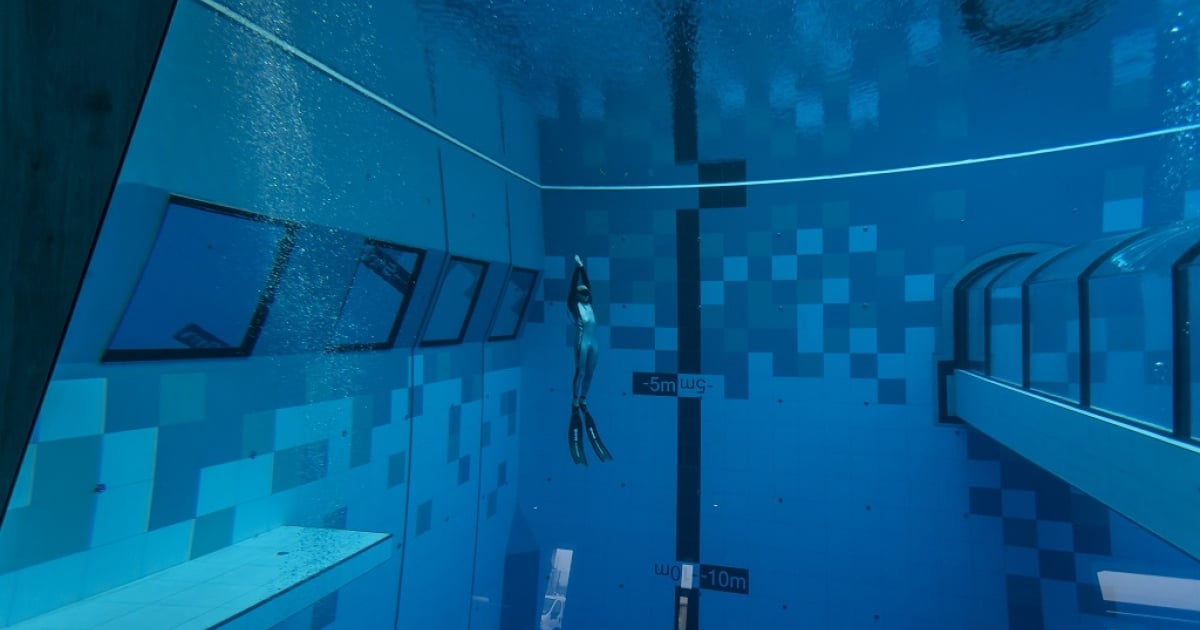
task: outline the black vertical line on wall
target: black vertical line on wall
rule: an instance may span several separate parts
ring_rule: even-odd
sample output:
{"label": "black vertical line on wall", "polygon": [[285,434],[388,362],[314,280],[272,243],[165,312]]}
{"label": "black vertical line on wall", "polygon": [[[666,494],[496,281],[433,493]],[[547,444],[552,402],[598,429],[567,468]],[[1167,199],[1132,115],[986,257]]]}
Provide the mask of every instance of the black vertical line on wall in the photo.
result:
{"label": "black vertical line on wall", "polygon": [[[671,68],[672,129],[676,163],[694,163],[698,158],[698,133],[696,103],[695,44],[697,31],[693,0],[668,0],[661,5],[668,12],[664,16]],[[700,556],[701,412],[700,398],[677,398],[677,453],[676,558],[678,562],[698,563]],[[701,369],[699,216],[696,209],[678,209],[676,215],[678,373],[697,374]]]}
{"label": "black vertical line on wall", "polygon": [[[701,399],[681,397],[677,399],[677,501],[676,524],[676,561],[699,563],[700,551],[701,417]],[[681,374],[698,374],[701,370],[700,286],[699,215],[697,210],[678,210],[676,216],[677,253],[678,369]]]}

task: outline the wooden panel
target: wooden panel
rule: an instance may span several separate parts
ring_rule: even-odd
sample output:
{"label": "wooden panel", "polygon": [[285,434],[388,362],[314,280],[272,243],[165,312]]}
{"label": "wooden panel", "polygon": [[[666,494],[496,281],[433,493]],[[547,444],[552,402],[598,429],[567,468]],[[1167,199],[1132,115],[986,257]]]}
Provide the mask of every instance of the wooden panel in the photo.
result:
{"label": "wooden panel", "polygon": [[175,2],[171,0],[141,0],[134,2],[75,2],[68,0],[8,0],[0,4],[0,173],[6,206],[0,210],[0,492],[7,504],[24,449],[102,215],[108,199]]}

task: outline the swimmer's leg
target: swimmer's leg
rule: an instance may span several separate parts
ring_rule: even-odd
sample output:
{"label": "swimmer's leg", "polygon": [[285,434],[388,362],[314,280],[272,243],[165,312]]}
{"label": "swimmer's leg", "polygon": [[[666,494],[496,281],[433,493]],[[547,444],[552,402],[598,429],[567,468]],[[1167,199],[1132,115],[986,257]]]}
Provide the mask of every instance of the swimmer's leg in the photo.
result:
{"label": "swimmer's leg", "polygon": [[584,422],[584,427],[593,449],[596,453],[601,462],[611,461],[613,457],[601,439],[593,418],[587,408],[583,406]]}
{"label": "swimmer's leg", "polygon": [[573,405],[568,434],[569,440],[569,447],[572,459],[575,464],[579,465],[588,466],[582,443],[583,425],[579,411],[579,407]]}

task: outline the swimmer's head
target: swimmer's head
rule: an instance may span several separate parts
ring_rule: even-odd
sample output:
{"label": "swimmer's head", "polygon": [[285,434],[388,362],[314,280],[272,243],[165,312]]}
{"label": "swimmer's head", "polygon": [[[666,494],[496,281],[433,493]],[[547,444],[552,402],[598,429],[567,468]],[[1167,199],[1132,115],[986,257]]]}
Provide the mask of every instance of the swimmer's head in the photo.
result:
{"label": "swimmer's head", "polygon": [[581,285],[576,288],[577,293],[580,301],[585,303],[590,302],[591,296],[590,291],[587,286]]}

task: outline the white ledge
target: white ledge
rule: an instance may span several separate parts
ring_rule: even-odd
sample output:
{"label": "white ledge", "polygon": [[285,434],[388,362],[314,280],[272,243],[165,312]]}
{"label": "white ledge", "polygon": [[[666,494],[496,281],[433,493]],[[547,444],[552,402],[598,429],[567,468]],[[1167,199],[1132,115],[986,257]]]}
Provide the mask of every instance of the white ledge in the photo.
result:
{"label": "white ledge", "polygon": [[390,534],[285,526],[223,549],[12,626],[22,630],[65,630],[85,627],[106,630],[137,628],[181,629],[236,628],[262,628],[274,626],[388,560],[391,555]]}
{"label": "white ledge", "polygon": [[956,370],[951,381],[953,388],[951,413],[1049,472],[1086,493],[1192,556],[1200,559],[1200,448],[1177,440],[1038,395],[977,374]]}

